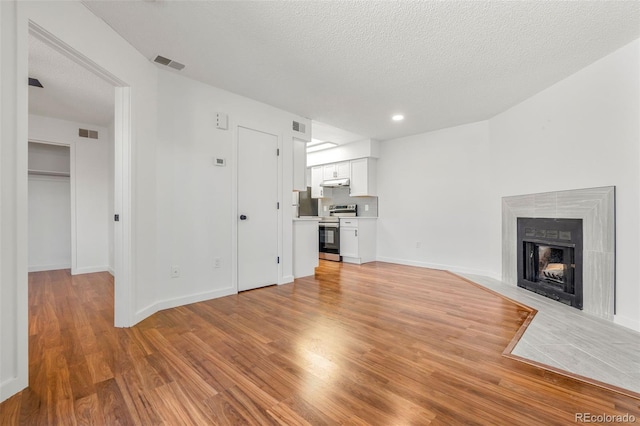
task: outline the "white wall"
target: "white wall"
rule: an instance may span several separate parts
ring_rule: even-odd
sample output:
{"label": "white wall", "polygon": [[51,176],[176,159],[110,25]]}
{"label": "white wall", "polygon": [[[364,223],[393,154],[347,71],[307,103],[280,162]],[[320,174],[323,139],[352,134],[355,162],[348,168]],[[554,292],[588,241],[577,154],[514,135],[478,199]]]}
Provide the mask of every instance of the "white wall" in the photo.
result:
{"label": "white wall", "polygon": [[[27,77],[26,60],[20,61],[16,60],[16,47],[18,43],[26,43],[26,34],[20,34],[17,17],[17,6],[14,2],[2,1],[0,7],[0,268],[0,402],[27,386],[28,382],[28,367],[27,272],[27,146],[26,139],[27,87],[24,83]],[[21,114],[25,116],[23,126],[18,125]]]}
{"label": "white wall", "polygon": [[[110,139],[111,135],[107,128],[86,123],[79,123],[46,117],[29,115],[29,139],[57,143],[70,146],[72,152],[71,161],[71,170],[72,174],[71,189],[73,195],[75,231],[75,257],[72,261],[73,269],[72,273],[77,274],[105,271],[109,270],[109,245],[113,243],[113,232],[109,233],[109,226],[111,219],[111,210],[109,210],[109,188],[110,164],[108,160],[114,144]],[[98,131],[98,139],[83,138],[78,136],[78,128],[87,128]],[[36,266],[30,263],[30,267]]]}
{"label": "white wall", "polygon": [[[159,132],[157,160],[158,187],[157,232],[157,275],[155,279],[158,300],[147,312],[237,292],[235,280],[235,231],[237,222],[235,191],[237,125],[243,125],[266,131],[280,136],[281,151],[280,164],[281,169],[279,195],[282,206],[280,220],[280,248],[281,264],[278,283],[293,281],[291,211],[289,207],[292,188],[292,142],[291,121],[299,117],[264,104],[188,79],[171,72],[159,71]],[[215,129],[215,112],[227,112],[229,119],[228,130]],[[171,265],[180,265],[180,278],[170,278]],[[226,158],[226,167],[214,166],[214,158]],[[221,258],[221,268],[214,268],[214,258]]]}
{"label": "white wall", "polygon": [[28,124],[27,87],[24,83],[28,76],[28,25],[32,23],[55,37],[62,47],[76,51],[86,64],[107,72],[108,78],[132,89],[130,107],[133,122],[130,145],[125,144],[124,149],[131,154],[118,157],[131,160],[131,165],[125,164],[125,171],[130,174],[132,194],[131,213],[124,214],[118,226],[122,229],[131,229],[131,257],[126,259],[126,269],[132,271],[116,283],[116,322],[121,325],[132,325],[137,319],[135,313],[141,308],[155,302],[156,248],[156,172],[155,149],[157,126],[156,114],[157,68],[79,2],[26,2],[4,1],[0,3],[0,37],[0,91],[2,96],[1,123],[1,201],[0,234],[2,243],[0,261],[0,281],[2,342],[0,365],[0,401],[25,387],[28,383],[27,284],[27,128]]}
{"label": "white wall", "polygon": [[71,163],[70,149],[68,146],[53,144],[30,142],[28,148],[28,167],[30,171],[47,171],[60,172],[69,174],[70,170],[70,161]]}
{"label": "white wall", "polygon": [[[640,202],[640,41],[636,40],[539,94],[490,120],[490,132],[493,181],[500,196],[615,185],[616,189],[616,322],[640,331]],[[537,168],[537,173],[530,177],[522,173],[522,161]]]}
{"label": "white wall", "polygon": [[500,232],[499,218],[492,218],[492,204],[500,205],[500,200],[493,195],[489,173],[491,160],[489,155],[488,122],[481,122],[414,136],[382,142],[378,162],[378,260],[487,275],[497,277],[500,269],[499,257],[494,256],[500,250],[495,239],[486,239],[491,230]]}
{"label": "white wall", "polygon": [[[505,196],[612,185],[616,186],[617,201],[617,323],[640,331],[640,174],[640,65],[640,41],[635,41],[531,98],[488,121],[395,140],[383,142],[378,166],[379,210],[378,252],[380,260],[439,267],[455,271],[468,271],[499,278],[501,269],[501,198]],[[534,166],[534,173],[524,173],[524,166]],[[414,248],[419,240],[423,244],[421,249]]]}
{"label": "white wall", "polygon": [[[2,342],[0,366],[0,402],[28,384],[27,333],[27,182],[26,178],[27,114],[27,62],[29,25],[35,25],[41,33],[52,36],[63,50],[76,52],[82,62],[104,74],[113,83],[131,90],[116,90],[116,106],[120,94],[131,94],[130,104],[132,121],[130,145],[121,137],[120,115],[116,114],[113,131],[116,142],[114,163],[124,162],[124,174],[114,176],[115,208],[122,220],[113,226],[116,236],[131,230],[130,256],[120,257],[116,252],[115,323],[121,326],[132,325],[160,309],[235,292],[233,271],[235,213],[234,176],[234,130],[239,123],[279,134],[281,146],[279,196],[283,206],[288,206],[292,185],[292,139],[291,120],[301,118],[268,106],[160,70],[78,2],[0,2],[1,34],[0,75],[2,98],[2,133],[0,182],[2,190],[0,282]],[[292,242],[291,209],[283,208],[280,215],[279,248],[280,255],[279,284],[292,280]],[[118,198],[120,177],[131,179],[131,212],[126,209],[127,199]],[[228,112],[230,130],[225,132],[213,128],[215,111]],[[170,280],[168,270],[174,263],[181,266],[181,279]],[[231,159],[227,167],[219,168],[212,165],[213,156]],[[222,267],[213,271],[213,256],[222,258]],[[119,262],[132,273],[120,278]],[[105,164],[111,160],[105,155]],[[125,141],[120,149],[119,140]]]}

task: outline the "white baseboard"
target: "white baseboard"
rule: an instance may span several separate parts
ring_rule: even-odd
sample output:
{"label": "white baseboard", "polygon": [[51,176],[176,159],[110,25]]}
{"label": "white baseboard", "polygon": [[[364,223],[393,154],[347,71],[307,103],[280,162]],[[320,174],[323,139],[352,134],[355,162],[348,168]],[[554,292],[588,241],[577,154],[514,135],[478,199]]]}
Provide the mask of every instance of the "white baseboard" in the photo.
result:
{"label": "white baseboard", "polygon": [[134,318],[134,325],[159,311],[172,308],[222,297],[230,295],[237,294],[237,290],[233,287],[229,287],[224,289],[196,294],[157,302],[135,313]]}
{"label": "white baseboard", "polygon": [[73,272],[72,270],[72,275],[76,275],[92,273],[101,272],[105,272],[109,270],[109,266],[89,266],[91,267],[86,267],[76,268]]}
{"label": "white baseboard", "polygon": [[28,377],[18,378],[20,377],[13,377],[6,380],[0,384],[0,403],[1,403],[9,398],[14,395],[28,387]]}
{"label": "white baseboard", "polygon": [[614,315],[614,323],[636,331],[640,332],[640,321],[620,316],[621,315]]}
{"label": "white baseboard", "polygon": [[403,265],[420,267],[438,270],[449,271],[455,273],[464,274],[481,275],[497,279],[501,278],[495,274],[485,270],[480,270],[469,268],[465,268],[452,265],[446,265],[424,262],[402,259],[383,257],[377,257],[376,261],[399,264]]}
{"label": "white baseboard", "polygon": [[28,268],[28,272],[32,272],[49,271],[67,269],[71,269],[71,265],[70,263],[68,264],[63,264],[41,265],[37,265],[29,266]]}
{"label": "white baseboard", "polygon": [[279,282],[278,281],[278,285],[286,284],[294,282],[294,278],[295,279],[293,275],[288,275],[290,276],[283,276]]}
{"label": "white baseboard", "polygon": [[115,277],[115,272],[114,270],[110,265],[107,270],[107,272],[108,272],[113,276]]}

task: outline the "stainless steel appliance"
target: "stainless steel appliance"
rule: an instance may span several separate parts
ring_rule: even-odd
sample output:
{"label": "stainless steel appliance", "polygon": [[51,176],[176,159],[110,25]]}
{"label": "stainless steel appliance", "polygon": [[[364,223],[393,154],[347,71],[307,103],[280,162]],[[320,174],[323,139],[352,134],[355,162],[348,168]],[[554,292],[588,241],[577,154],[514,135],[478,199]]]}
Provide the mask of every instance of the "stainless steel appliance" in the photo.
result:
{"label": "stainless steel appliance", "polygon": [[348,205],[335,205],[329,206],[329,217],[323,217],[319,223],[319,258],[334,261],[341,261],[340,250],[340,226],[339,217],[355,217],[357,214],[357,207],[354,203]]}
{"label": "stainless steel appliance", "polygon": [[318,216],[318,200],[311,197],[311,188],[308,186],[306,191],[299,191],[301,192],[294,191],[293,194],[292,204],[293,208],[293,217],[310,216]]}

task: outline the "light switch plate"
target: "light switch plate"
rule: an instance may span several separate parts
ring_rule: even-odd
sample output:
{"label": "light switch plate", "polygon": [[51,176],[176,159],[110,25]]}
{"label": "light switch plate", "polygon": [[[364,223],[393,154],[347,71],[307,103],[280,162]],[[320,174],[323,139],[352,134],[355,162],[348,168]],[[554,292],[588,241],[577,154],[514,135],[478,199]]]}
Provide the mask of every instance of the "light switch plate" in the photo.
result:
{"label": "light switch plate", "polygon": [[216,114],[216,128],[224,130],[228,130],[228,116],[226,113],[218,112]]}

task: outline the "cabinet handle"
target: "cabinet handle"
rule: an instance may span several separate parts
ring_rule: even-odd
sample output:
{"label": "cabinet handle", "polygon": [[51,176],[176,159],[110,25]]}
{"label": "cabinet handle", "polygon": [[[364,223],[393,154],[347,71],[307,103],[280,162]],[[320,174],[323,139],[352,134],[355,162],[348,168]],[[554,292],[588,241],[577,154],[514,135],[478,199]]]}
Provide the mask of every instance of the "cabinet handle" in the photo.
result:
{"label": "cabinet handle", "polygon": [[320,190],[320,195],[323,196],[323,189]]}
{"label": "cabinet handle", "polygon": [[359,236],[358,235],[357,228],[355,231],[355,237]]}

